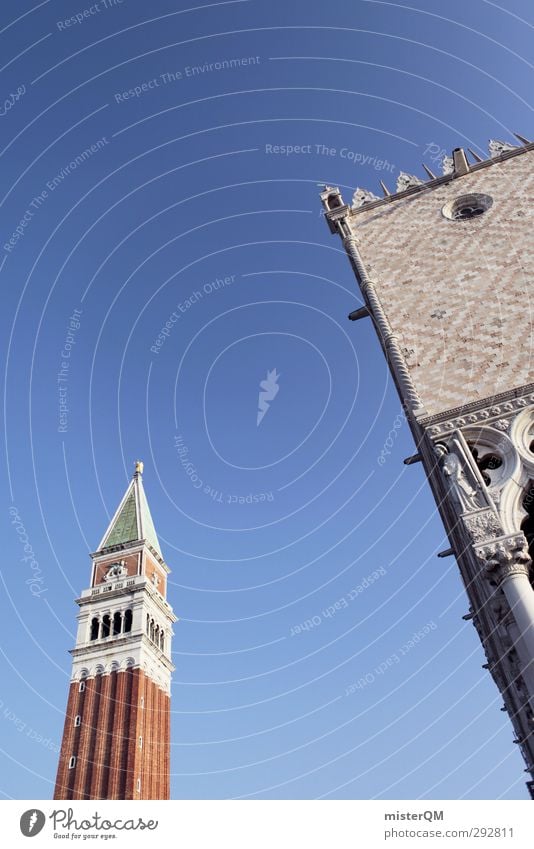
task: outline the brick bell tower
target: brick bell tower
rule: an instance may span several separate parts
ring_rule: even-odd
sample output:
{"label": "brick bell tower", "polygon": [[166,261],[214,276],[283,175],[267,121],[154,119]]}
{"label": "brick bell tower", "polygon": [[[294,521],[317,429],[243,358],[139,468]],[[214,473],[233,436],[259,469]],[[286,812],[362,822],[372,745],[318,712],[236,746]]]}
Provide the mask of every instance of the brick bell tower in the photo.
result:
{"label": "brick bell tower", "polygon": [[[394,194],[382,184],[383,198],[357,188],[351,205],[345,204],[339,190],[327,186],[321,197],[330,231],[340,236],[358,281],[364,304],[348,316],[353,320],[371,318],[387,360],[418,450],[406,463],[422,462],[452,547],[438,556],[455,556],[470,604],[465,619],[473,622],[486,653],[488,670],[499,689],[528,772],[534,780],[534,441],[534,324],[531,311],[534,291],[534,254],[532,246],[533,143],[518,135],[520,146],[491,140],[487,159],[470,152],[472,163],[460,147],[443,160],[443,175],[437,176],[424,166],[428,180],[401,173]],[[534,799],[533,779],[527,784]]]}
{"label": "brick bell tower", "polygon": [[170,799],[170,701],[172,624],[177,620],[166,600],[168,568],[163,558],[142,483],[143,464],[137,461],[133,478],[96,552],[91,555],[92,565],[90,588],[83,591],[77,602],[79,608],[76,647],[71,650],[73,665],[54,798],[64,800],[99,799]]}

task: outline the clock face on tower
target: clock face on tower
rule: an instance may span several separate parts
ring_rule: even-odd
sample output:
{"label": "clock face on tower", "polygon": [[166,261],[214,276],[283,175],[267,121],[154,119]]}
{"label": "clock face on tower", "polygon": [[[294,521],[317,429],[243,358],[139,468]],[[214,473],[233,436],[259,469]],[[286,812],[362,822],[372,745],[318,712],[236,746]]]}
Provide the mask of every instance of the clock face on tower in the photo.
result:
{"label": "clock face on tower", "polygon": [[123,577],[127,575],[127,568],[124,560],[119,562],[112,563],[104,578],[105,581],[111,581]]}

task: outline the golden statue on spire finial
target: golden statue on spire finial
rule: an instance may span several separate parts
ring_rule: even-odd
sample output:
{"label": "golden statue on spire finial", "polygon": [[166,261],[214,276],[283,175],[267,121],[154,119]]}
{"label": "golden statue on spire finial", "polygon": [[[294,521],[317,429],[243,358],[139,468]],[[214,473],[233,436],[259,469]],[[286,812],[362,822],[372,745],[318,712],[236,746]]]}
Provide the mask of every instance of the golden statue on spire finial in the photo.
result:
{"label": "golden statue on spire finial", "polygon": [[140,474],[142,475],[144,467],[143,461],[137,460],[135,464],[135,472],[136,474]]}

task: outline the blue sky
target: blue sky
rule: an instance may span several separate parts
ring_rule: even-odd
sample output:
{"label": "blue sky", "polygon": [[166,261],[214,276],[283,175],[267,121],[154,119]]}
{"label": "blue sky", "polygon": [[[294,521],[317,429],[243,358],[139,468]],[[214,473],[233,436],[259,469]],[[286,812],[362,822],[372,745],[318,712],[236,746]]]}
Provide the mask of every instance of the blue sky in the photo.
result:
{"label": "blue sky", "polygon": [[[74,598],[89,583],[90,559],[140,457],[145,461],[145,487],[167,561],[173,570],[168,596],[179,618],[174,639],[172,798],[526,798],[523,765],[472,625],[461,619],[468,608],[455,563],[435,557],[448,544],[420,467],[402,466],[414,446],[370,323],[348,324],[347,313],[361,302],[340,242],[330,235],[320,213],[318,182],[338,184],[348,200],[357,185],[376,191],[381,178],[393,189],[400,169],[423,176],[422,162],[437,170],[431,152],[466,145],[484,155],[489,137],[513,141],[513,129],[532,139],[532,11],[527,0],[403,3],[345,0],[332,4],[256,0],[195,5],[167,2],[3,2],[0,100],[2,351],[5,366],[4,505],[6,554],[1,565],[2,605],[0,740],[4,798],[51,798],[76,625]],[[10,508],[15,508],[40,566],[37,574],[24,563]],[[257,426],[259,384],[275,369],[278,392]],[[189,477],[176,444],[187,447]]]}

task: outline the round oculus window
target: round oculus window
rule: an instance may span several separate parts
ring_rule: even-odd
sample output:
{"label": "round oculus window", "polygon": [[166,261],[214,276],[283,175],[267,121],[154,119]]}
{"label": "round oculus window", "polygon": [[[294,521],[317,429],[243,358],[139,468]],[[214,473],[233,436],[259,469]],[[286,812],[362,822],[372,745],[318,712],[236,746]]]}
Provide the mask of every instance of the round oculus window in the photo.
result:
{"label": "round oculus window", "polygon": [[446,204],[442,209],[442,214],[450,220],[457,221],[463,221],[478,218],[490,209],[493,203],[493,199],[488,195],[477,193],[461,196]]}

